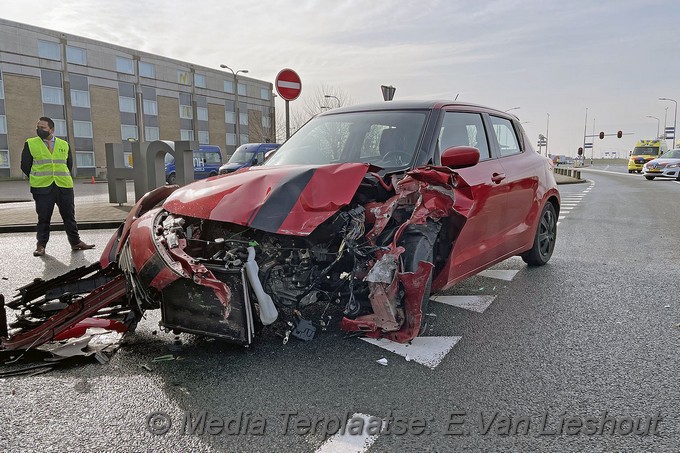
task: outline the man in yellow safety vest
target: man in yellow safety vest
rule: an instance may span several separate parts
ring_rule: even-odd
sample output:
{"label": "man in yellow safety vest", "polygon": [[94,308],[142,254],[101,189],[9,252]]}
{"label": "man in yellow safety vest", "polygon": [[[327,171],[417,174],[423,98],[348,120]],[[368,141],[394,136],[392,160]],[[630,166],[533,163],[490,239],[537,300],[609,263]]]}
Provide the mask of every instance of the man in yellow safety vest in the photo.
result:
{"label": "man in yellow safety vest", "polygon": [[71,176],[72,158],[68,143],[54,135],[54,121],[47,117],[41,117],[37,123],[36,136],[26,140],[21,157],[21,169],[28,177],[38,216],[36,249],[33,253],[34,256],[43,256],[50,233],[50,223],[55,204],[57,204],[69,242],[73,251],[90,249],[96,247],[91,244],[87,244],[81,240],[75,218],[75,209],[73,185],[73,180]]}

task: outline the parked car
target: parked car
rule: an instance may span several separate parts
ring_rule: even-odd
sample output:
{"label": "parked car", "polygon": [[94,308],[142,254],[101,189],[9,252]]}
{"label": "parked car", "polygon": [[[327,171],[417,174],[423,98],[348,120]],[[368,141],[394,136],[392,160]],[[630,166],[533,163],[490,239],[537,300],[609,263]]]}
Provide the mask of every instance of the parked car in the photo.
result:
{"label": "parked car", "polygon": [[[217,175],[222,163],[221,151],[219,146],[211,145],[199,145],[199,149],[193,152],[194,179],[201,179]],[[169,184],[175,184],[176,179],[175,158],[170,154],[165,154],[165,166],[166,182]]]}
{"label": "parked car", "polygon": [[659,157],[648,162],[643,167],[642,172],[645,178],[652,181],[655,178],[674,178],[676,181],[680,181],[680,149],[673,149],[666,152]]}
{"label": "parked car", "polygon": [[219,174],[225,174],[233,172],[240,169],[255,165],[260,165],[264,163],[269,152],[276,150],[281,145],[273,143],[248,143],[238,147],[227,163],[219,168]]}
{"label": "parked car", "polygon": [[[29,306],[32,318],[46,321],[16,339],[3,339],[2,348],[15,349],[51,338],[107,307],[97,320],[110,319],[129,327],[148,309],[161,309],[161,328],[226,339],[247,346],[265,326],[283,336],[310,339],[318,325],[328,325],[328,312],[339,313],[341,330],[407,343],[420,333],[431,293],[441,291],[505,259],[518,255],[532,267],[548,263],[556,241],[560,198],[549,160],[536,153],[516,117],[496,109],[458,102],[389,102],[334,109],[314,117],[285,142],[264,165],[248,167],[227,177],[204,179],[183,187],[163,186],[143,196],[106,246],[99,263],[91,268],[25,289],[11,307],[20,310]],[[51,298],[66,302],[79,297],[77,317],[40,303],[46,287]],[[87,276],[105,278],[107,283],[93,291],[92,286],[71,284]],[[53,324],[62,315],[72,321]],[[91,292],[81,298],[79,290]]]}

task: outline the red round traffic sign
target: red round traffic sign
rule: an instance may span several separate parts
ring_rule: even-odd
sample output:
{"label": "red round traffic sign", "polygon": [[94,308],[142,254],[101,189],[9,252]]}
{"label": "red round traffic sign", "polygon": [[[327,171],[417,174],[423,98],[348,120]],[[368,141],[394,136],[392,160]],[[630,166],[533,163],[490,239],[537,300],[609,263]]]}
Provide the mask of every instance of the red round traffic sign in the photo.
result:
{"label": "red round traffic sign", "polygon": [[280,71],[277,76],[275,82],[276,89],[280,97],[288,101],[295,100],[301,93],[302,86],[300,78],[296,72],[287,68]]}

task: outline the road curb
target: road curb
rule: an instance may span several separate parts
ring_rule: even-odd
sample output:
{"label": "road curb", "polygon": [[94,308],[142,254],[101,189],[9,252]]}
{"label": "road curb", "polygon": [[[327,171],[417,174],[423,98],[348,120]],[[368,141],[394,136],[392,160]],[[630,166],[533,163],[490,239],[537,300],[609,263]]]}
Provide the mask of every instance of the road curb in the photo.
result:
{"label": "road curb", "polygon": [[[124,221],[103,221],[101,222],[78,222],[78,227],[79,231],[85,230],[114,229],[119,227]],[[18,224],[16,225],[0,225],[0,234],[5,233],[36,232],[36,224],[27,225],[29,224]],[[50,231],[65,231],[63,223],[57,223],[55,224],[51,224]]]}

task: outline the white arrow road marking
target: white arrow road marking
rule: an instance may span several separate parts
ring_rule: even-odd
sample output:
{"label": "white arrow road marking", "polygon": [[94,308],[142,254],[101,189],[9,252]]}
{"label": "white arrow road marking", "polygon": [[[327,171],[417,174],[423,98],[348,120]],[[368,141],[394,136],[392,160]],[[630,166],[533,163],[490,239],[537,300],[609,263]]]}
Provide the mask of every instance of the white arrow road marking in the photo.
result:
{"label": "white arrow road marking", "polygon": [[519,271],[517,270],[485,270],[477,274],[477,275],[481,276],[508,281],[512,281],[514,277]]}
{"label": "white arrow road marking", "polygon": [[454,296],[434,295],[429,300],[441,303],[472,311],[482,313],[487,309],[497,296],[492,295],[464,296]]}
{"label": "white arrow road marking", "polygon": [[397,343],[389,340],[383,339],[361,338],[364,341],[404,357],[408,361],[412,360],[431,369],[437,367],[446,355],[462,337],[458,336],[435,336],[431,337],[417,337],[408,344]]}
{"label": "white arrow road marking", "polygon": [[[339,432],[327,439],[315,453],[339,453],[352,452],[361,453],[366,452],[379,436],[377,435],[368,435],[366,431],[369,421],[373,417],[369,415],[359,413],[355,413],[351,418],[359,417],[365,420],[363,424],[364,428],[360,434],[351,434],[346,431],[343,435]],[[381,425],[381,432],[384,425],[384,420]]]}

